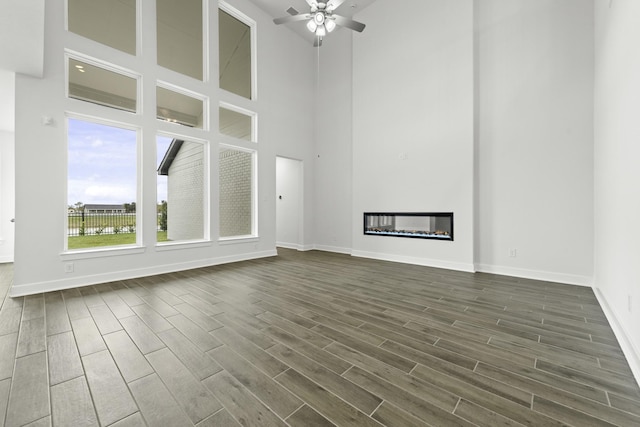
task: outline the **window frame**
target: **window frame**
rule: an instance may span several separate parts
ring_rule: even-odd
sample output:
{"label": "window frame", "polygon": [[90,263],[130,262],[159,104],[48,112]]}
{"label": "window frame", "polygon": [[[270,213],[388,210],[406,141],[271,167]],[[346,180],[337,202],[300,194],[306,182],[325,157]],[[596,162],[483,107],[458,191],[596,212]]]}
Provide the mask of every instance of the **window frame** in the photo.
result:
{"label": "window frame", "polygon": [[[200,131],[206,132],[210,130],[210,124],[211,120],[210,113],[210,104],[209,97],[200,93],[190,90],[162,80],[156,80],[156,94],[158,88],[160,88],[180,94],[194,99],[201,100],[203,104],[203,120],[201,128],[187,126],[180,123],[173,122],[159,118],[156,111],[156,119],[161,122],[182,126]],[[159,106],[156,98],[156,110]]]}
{"label": "window frame", "polygon": [[[223,236],[220,235],[220,212],[221,204],[218,197],[218,239],[219,243],[225,243],[243,241],[259,238],[258,221],[258,184],[257,180],[258,174],[258,150],[225,143],[219,143],[218,148],[217,157],[219,166],[219,156],[221,151],[225,149],[229,149],[243,152],[251,154],[251,233],[243,235]],[[218,169],[218,193],[220,189],[220,178]]]}
{"label": "window frame", "polygon": [[[258,101],[257,72],[257,23],[256,21],[232,6],[224,0],[218,0],[218,10],[222,10],[250,27],[251,70],[250,68],[251,78],[251,95],[249,99],[226,90],[217,86],[223,92],[247,101]],[[219,33],[218,35],[218,53],[219,51]],[[217,71],[219,74],[219,69]]]}
{"label": "window frame", "polygon": [[155,39],[156,66],[163,69],[187,79],[206,84],[210,82],[211,76],[209,64],[210,58],[210,37],[209,14],[210,12],[208,0],[201,0],[202,28],[202,78],[200,79],[173,69],[167,67],[158,63],[158,51],[159,50],[157,21],[158,23],[157,8],[156,9],[156,14],[153,18],[155,22],[156,32],[154,35]]}
{"label": "window frame", "polygon": [[142,32],[141,24],[142,8],[141,2],[144,0],[135,0],[135,28],[134,32],[135,42],[135,52],[134,54],[124,51],[102,42],[72,31],[69,27],[69,0],[64,0],[64,30],[69,34],[89,40],[93,43],[95,43],[126,55],[137,57],[140,55],[142,47],[141,43],[143,38],[141,36]]}
{"label": "window frame", "polygon": [[[220,123],[218,123],[218,132],[221,137],[226,138],[231,138],[235,140],[241,141],[244,143],[258,143],[258,114],[255,112],[235,105],[224,101],[220,101],[219,104],[218,109],[223,108],[250,117],[251,123],[251,138],[249,141],[235,138],[224,133],[220,132]],[[219,109],[218,111],[218,118],[219,116]]]}
{"label": "window frame", "polygon": [[[126,68],[119,66],[108,61],[98,59],[66,48],[64,54],[65,78],[65,99],[96,105],[103,108],[107,108],[113,111],[118,111],[139,116],[143,114],[142,83],[142,75]],[[70,82],[70,60],[75,60],[127,77],[135,79],[136,83],[136,111],[134,112],[88,101],[76,98],[70,96],[69,90]]]}
{"label": "window frame", "polygon": [[[156,159],[158,155],[157,148],[158,147],[157,140],[158,137],[164,137],[174,139],[178,139],[201,144],[203,145],[203,201],[203,238],[199,239],[161,242],[157,242],[157,233],[155,244],[156,250],[166,250],[178,247],[187,247],[211,246],[211,190],[211,163],[210,161],[211,145],[210,141],[204,139],[177,133],[157,130],[156,135],[155,142]],[[156,183],[154,190],[156,205],[158,201],[157,178],[157,165],[156,168]]]}
{"label": "window frame", "polygon": [[143,199],[143,191],[142,186],[143,182],[142,151],[143,139],[142,135],[143,131],[142,127],[128,123],[80,113],[65,111],[64,117],[65,140],[65,168],[67,175],[64,198],[64,209],[67,210],[69,190],[68,185],[69,157],[69,120],[75,120],[82,121],[104,126],[108,126],[126,130],[135,131],[136,137],[136,242],[130,245],[98,246],[89,248],[73,249],[68,249],[68,215],[65,215],[63,231],[64,235],[62,256],[66,259],[78,259],[104,256],[110,253],[117,255],[131,253],[140,253],[144,252],[143,240],[143,227],[138,226],[143,222],[143,207],[141,203]]}

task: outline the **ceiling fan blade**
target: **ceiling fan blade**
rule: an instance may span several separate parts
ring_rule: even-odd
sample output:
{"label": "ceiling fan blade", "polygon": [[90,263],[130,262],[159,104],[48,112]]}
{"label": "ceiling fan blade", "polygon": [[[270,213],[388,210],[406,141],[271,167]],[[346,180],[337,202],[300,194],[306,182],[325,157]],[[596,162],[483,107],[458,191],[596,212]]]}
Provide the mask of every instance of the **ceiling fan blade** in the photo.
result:
{"label": "ceiling fan blade", "polygon": [[366,25],[357,21],[352,20],[348,18],[337,15],[332,15],[331,18],[335,20],[336,24],[353,30],[358,32],[362,32],[365,28]]}
{"label": "ceiling fan blade", "polygon": [[331,12],[338,8],[345,0],[330,0],[327,2],[326,9],[327,10]]}
{"label": "ceiling fan blade", "polygon": [[306,2],[310,5],[308,6],[313,7],[315,4],[317,7],[317,0],[306,0]]}
{"label": "ceiling fan blade", "polygon": [[314,40],[314,47],[318,47],[318,48],[322,46],[322,37],[316,37]]}
{"label": "ceiling fan blade", "polygon": [[311,15],[307,13],[308,14],[301,14],[290,16],[286,16],[274,19],[273,22],[278,25],[286,23],[301,21],[308,20],[311,18]]}

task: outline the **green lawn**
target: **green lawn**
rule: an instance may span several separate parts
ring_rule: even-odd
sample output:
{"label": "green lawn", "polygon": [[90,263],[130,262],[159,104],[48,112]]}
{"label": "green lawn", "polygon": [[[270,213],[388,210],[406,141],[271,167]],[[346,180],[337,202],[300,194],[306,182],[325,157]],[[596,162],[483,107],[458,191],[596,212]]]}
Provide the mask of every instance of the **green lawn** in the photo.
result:
{"label": "green lawn", "polygon": [[[127,245],[136,244],[136,233],[120,233],[118,234],[107,234],[84,236],[76,236],[68,237],[68,250],[99,247],[110,246]],[[162,242],[167,241],[167,231],[161,231],[157,233],[157,241]]]}

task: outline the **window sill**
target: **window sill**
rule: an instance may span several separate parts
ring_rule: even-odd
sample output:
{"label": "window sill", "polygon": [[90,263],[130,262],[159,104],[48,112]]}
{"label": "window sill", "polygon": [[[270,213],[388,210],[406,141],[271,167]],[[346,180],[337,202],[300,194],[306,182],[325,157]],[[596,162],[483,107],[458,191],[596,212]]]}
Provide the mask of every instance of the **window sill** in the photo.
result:
{"label": "window sill", "polygon": [[66,251],[60,254],[63,261],[72,260],[97,258],[128,255],[139,254],[146,252],[146,248],[142,246],[121,246],[117,247],[110,247],[86,249],[74,250]]}
{"label": "window sill", "polygon": [[212,247],[212,242],[208,240],[198,240],[196,241],[190,241],[168,242],[158,243],[155,247],[158,252],[164,251],[184,249],[193,248],[208,247]]}

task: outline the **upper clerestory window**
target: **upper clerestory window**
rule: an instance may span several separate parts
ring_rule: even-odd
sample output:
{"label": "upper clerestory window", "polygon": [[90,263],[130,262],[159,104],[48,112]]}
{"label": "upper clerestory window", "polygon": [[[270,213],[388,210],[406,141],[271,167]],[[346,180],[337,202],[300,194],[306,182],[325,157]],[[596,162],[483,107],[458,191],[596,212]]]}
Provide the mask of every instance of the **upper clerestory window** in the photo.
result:
{"label": "upper clerestory window", "polygon": [[132,55],[136,55],[136,0],[68,0],[68,30],[82,36]]}
{"label": "upper clerestory window", "polygon": [[156,4],[157,12],[157,59],[158,65],[179,73],[202,81],[204,76],[203,67],[203,5],[202,0],[157,0]]}
{"label": "upper clerestory window", "polygon": [[252,26],[244,22],[223,9],[219,9],[219,87],[225,90],[248,99],[253,99],[252,74]]}
{"label": "upper clerestory window", "polygon": [[68,97],[104,106],[134,113],[138,112],[138,79],[109,69],[105,66],[101,66],[77,59],[68,57]]}

